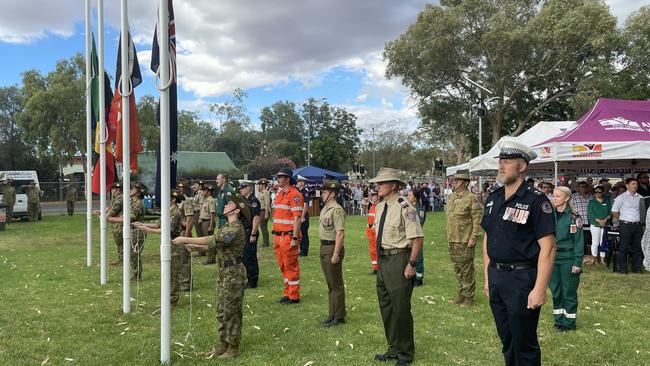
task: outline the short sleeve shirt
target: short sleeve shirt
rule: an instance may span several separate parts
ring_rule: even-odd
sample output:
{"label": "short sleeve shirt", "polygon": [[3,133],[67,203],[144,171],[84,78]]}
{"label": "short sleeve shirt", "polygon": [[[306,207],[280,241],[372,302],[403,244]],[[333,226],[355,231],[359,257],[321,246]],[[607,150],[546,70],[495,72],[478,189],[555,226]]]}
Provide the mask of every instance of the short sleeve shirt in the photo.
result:
{"label": "short sleeve shirt", "polygon": [[181,211],[183,216],[186,217],[195,215],[194,214],[194,210],[192,201],[187,198],[181,203],[180,207],[180,211]]}
{"label": "short sleeve shirt", "polygon": [[203,200],[201,207],[200,216],[199,218],[202,220],[209,220],[212,214],[215,214],[215,200],[213,197],[209,196]]}
{"label": "short sleeve shirt", "polygon": [[341,206],[336,201],[332,201],[325,205],[320,213],[319,222],[319,238],[322,240],[335,240],[337,231],[345,229],[345,212]]}
{"label": "short sleeve shirt", "polygon": [[640,222],[640,202],[641,196],[637,192],[633,195],[627,191],[616,197],[612,206],[612,212],[620,213],[620,220],[631,222]]}
{"label": "short sleeve shirt", "polygon": [[388,200],[384,200],[378,203],[376,207],[374,226],[377,236],[383,211],[388,207],[388,211],[384,222],[381,247],[384,249],[401,249],[411,247],[412,239],[424,236],[423,231],[416,208],[404,198],[395,196]]}
{"label": "short sleeve shirt", "polygon": [[556,224],[551,204],[542,191],[529,187],[524,181],[514,194],[506,200],[505,195],[505,190],[502,186],[488,196],[480,226],[485,230],[487,237],[487,250],[490,260],[501,263],[510,263],[530,261],[536,261],[539,255],[540,249],[538,239],[555,233]]}

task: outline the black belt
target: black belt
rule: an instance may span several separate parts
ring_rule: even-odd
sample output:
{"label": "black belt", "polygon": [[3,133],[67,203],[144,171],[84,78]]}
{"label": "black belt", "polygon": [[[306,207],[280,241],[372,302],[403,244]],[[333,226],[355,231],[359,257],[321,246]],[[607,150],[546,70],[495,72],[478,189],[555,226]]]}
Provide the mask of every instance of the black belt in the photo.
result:
{"label": "black belt", "polygon": [[335,241],[333,240],[320,240],[321,244],[322,245],[327,246],[331,245],[335,245]]}
{"label": "black belt", "polygon": [[517,271],[529,269],[537,267],[536,263],[531,261],[523,262],[501,263],[491,261],[490,266],[494,267],[498,271]]}
{"label": "black belt", "polygon": [[222,268],[226,268],[237,264],[241,264],[243,262],[243,258],[241,257],[237,257],[233,260],[225,260],[224,259]]}
{"label": "black belt", "polygon": [[368,228],[372,228],[373,226],[373,224],[368,224]]}
{"label": "black belt", "polygon": [[272,231],[273,236],[274,235],[281,236],[289,235],[293,235],[293,231]]}
{"label": "black belt", "polygon": [[379,255],[382,256],[389,256],[398,254],[405,253],[409,252],[410,254],[411,248],[409,247],[407,248],[387,249],[380,249],[380,251]]}
{"label": "black belt", "polygon": [[639,225],[642,223],[638,222],[633,222],[621,220],[620,221],[621,224],[630,225]]}
{"label": "black belt", "polygon": [[556,251],[559,252],[572,252],[575,250],[572,248],[556,248]]}

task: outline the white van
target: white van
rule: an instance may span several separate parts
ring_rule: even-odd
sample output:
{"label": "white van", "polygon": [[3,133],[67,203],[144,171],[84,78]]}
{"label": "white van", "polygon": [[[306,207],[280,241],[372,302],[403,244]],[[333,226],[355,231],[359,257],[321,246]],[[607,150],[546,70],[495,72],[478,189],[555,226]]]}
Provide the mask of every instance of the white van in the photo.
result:
{"label": "white van", "polygon": [[[16,201],[14,206],[13,215],[14,218],[18,218],[27,217],[27,195],[22,191],[22,187],[29,184],[33,181],[36,181],[36,186],[40,189],[38,177],[36,171],[0,171],[0,181],[7,179],[13,180],[12,184],[16,190]],[[39,203],[38,214],[38,219],[40,220],[42,216],[41,207]],[[1,198],[1,191],[0,196]]]}

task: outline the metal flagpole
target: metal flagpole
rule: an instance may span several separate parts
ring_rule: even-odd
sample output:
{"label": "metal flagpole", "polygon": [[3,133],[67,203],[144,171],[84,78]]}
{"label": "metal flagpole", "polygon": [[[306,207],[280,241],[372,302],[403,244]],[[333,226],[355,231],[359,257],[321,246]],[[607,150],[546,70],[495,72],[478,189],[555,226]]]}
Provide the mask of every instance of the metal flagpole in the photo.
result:
{"label": "metal flagpole", "polygon": [[106,232],[106,146],[105,148],[106,138],[105,87],[104,46],[103,17],[104,18],[103,0],[98,0],[98,56],[99,98],[99,116],[100,142],[100,208],[101,212],[100,221],[100,284],[107,284]]}
{"label": "metal flagpole", "polygon": [[161,0],[159,6],[158,33],[157,31],[160,54],[159,65],[160,84],[165,87],[160,91],[160,159],[161,195],[160,199],[161,209],[161,296],[160,300],[161,308],[161,344],[160,357],[161,363],[167,364],[171,362],[170,351],[170,264],[171,258],[170,235],[170,111],[169,83],[171,77],[170,72],[170,51],[169,28],[168,0]]}
{"label": "metal flagpole", "polygon": [[92,145],[91,122],[92,107],[91,94],[91,66],[92,62],[91,47],[91,0],[85,0],[85,14],[86,22],[85,26],[86,36],[86,165],[85,188],[86,200],[87,204],[86,211],[86,218],[87,224],[86,228],[87,260],[87,267],[92,267],[92,176]]}
{"label": "metal flagpole", "polygon": [[[119,79],[121,99],[122,141],[122,166],[123,190],[129,189],[130,185],[130,115],[129,96],[132,91],[130,74],[129,59],[131,49],[130,44],[127,14],[127,0],[121,0],[121,49],[120,49],[121,77],[120,81]],[[131,239],[130,194],[123,194],[123,297],[123,313],[126,314],[130,313],[130,271]]]}

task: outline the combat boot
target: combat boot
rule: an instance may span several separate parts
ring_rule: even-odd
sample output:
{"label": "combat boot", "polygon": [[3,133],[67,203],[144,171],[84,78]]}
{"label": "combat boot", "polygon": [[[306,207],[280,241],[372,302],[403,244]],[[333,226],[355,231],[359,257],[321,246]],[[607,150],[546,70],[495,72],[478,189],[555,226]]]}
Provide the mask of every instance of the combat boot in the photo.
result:
{"label": "combat boot", "polygon": [[206,358],[211,359],[216,356],[219,356],[226,352],[226,351],[228,347],[227,343],[222,343],[218,346],[215,346],[211,351],[203,353],[203,354]]}
{"label": "combat boot", "polygon": [[222,359],[228,359],[237,357],[239,354],[239,346],[237,345],[228,345],[228,347],[226,351],[217,358]]}
{"label": "combat boot", "polygon": [[459,292],[453,300],[449,300],[448,303],[458,305],[462,304],[464,302],[464,298]]}
{"label": "combat boot", "polygon": [[474,303],[473,298],[474,297],[464,297],[464,301],[459,305],[462,307],[472,307]]}

